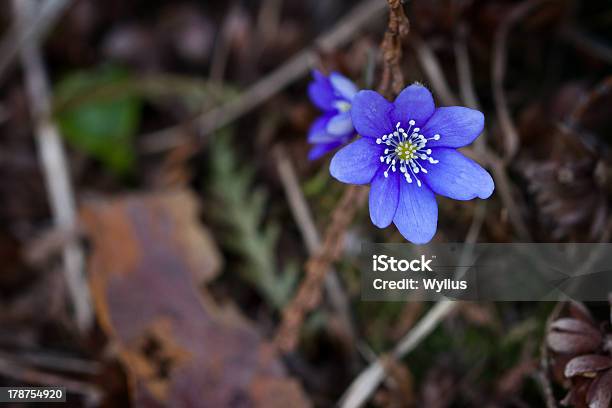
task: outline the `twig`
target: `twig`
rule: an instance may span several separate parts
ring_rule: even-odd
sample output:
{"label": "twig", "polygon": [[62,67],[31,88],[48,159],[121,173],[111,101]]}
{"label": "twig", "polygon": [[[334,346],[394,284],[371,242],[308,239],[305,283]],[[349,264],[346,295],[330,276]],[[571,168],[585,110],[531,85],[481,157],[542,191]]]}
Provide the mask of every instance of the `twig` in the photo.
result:
{"label": "twig", "polygon": [[466,236],[465,243],[475,243],[481,230],[485,220],[486,216],[487,201],[481,199],[477,204],[474,213],[472,222]]}
{"label": "twig", "polygon": [[432,87],[437,96],[439,96],[444,105],[457,105],[457,98],[451,90],[445,77],[439,62],[435,54],[426,42],[416,37],[411,40],[411,43],[416,53],[416,56]]}
{"label": "twig", "polygon": [[608,95],[612,92],[612,76],[607,76],[596,84],[591,90],[580,98],[564,122],[558,125],[559,131],[570,137],[578,138],[591,154],[595,154],[600,157],[608,157],[610,154],[610,149],[608,145],[592,135],[591,133],[585,130],[582,123],[589,109],[602,98]]}
{"label": "twig", "polygon": [[[510,180],[506,173],[505,164],[494,152],[487,148],[486,143],[486,129],[481,136],[476,140],[474,151],[488,162],[494,177],[497,189],[504,205],[508,211],[510,221],[520,238],[525,242],[531,242],[531,236],[528,229],[512,196]],[[457,32],[454,49],[457,62],[457,69],[461,98],[466,105],[472,108],[480,110],[480,104],[474,88],[471,71],[466,41],[467,31],[466,27],[462,24]]]}
{"label": "twig", "polygon": [[[290,208],[306,244],[307,249],[310,256],[314,256],[321,248],[321,241],[309,208],[301,190],[295,170],[283,146],[279,145],[275,152],[278,172],[285,191]],[[350,315],[349,302],[335,271],[333,269],[325,274],[325,286],[331,306],[340,319],[344,330],[348,338],[355,338],[355,332]]]}
{"label": "twig", "polygon": [[552,384],[551,384],[547,374],[541,369],[536,375],[536,380],[541,386],[544,397],[546,404],[546,408],[558,408],[558,407],[552,388]]}
{"label": "twig", "polygon": [[[461,98],[466,105],[474,109],[481,110],[480,103],[476,94],[471,72],[471,67],[467,45],[466,37],[467,37],[467,27],[463,24],[459,26],[456,34],[454,46],[454,50],[457,66],[457,73],[459,81],[459,86]],[[479,140],[483,139],[481,135],[478,139]]]}
{"label": "twig", "polygon": [[[525,242],[531,242],[531,236],[528,228],[512,196],[511,185],[510,180],[507,174],[505,162],[486,146],[486,140],[487,134],[486,129],[481,136],[477,139],[474,145],[474,152],[487,162],[492,171],[496,186],[505,207],[508,211],[510,221],[519,237]],[[466,27],[462,25],[458,29],[455,41],[454,49],[457,62],[457,69],[461,98],[466,105],[472,108],[480,110],[480,104],[474,88],[471,72],[469,57],[466,41],[467,31]]]}
{"label": "twig", "polygon": [[284,0],[264,0],[261,5],[257,17],[257,23],[256,25],[258,38],[265,44],[276,37],[279,33],[279,30]]}
{"label": "twig", "polygon": [[251,48],[251,60],[254,63],[260,60],[262,54],[275,38],[282,34],[280,27],[284,0],[263,0],[260,5],[256,20],[256,24],[255,35],[257,39],[256,41],[260,46]]}
{"label": "twig", "polygon": [[43,231],[41,234],[25,244],[22,253],[27,263],[34,267],[40,267],[53,256],[57,256],[65,247],[70,242],[79,239],[81,235],[81,231],[76,228],[69,229],[53,227],[46,231]]}
{"label": "twig", "polygon": [[[471,72],[471,67],[466,39],[467,35],[467,27],[463,24],[458,27],[456,35],[454,47],[455,56],[457,64],[457,73],[461,98],[465,105],[476,110],[482,111],[475,89]],[[486,147],[487,133],[486,129],[474,142],[475,151],[482,153]]]}
{"label": "twig", "polygon": [[102,368],[100,363],[81,359],[49,352],[36,351],[10,352],[0,351],[0,359],[23,363],[45,369],[67,372],[84,375],[90,375],[92,376],[100,374]]}
{"label": "twig", "polygon": [[532,242],[532,238],[528,228],[514,199],[511,186],[511,182],[506,170],[506,165],[502,158],[498,156],[490,149],[485,149],[484,152],[485,159],[488,163],[495,181],[496,190],[498,191],[504,205],[508,212],[509,220],[522,242]]}
{"label": "twig", "polygon": [[495,36],[493,49],[492,70],[492,83],[494,100],[498,119],[502,130],[504,151],[504,159],[507,160],[513,157],[518,151],[520,140],[509,110],[503,85],[507,60],[507,41],[509,33],[513,25],[523,18],[534,8],[542,3],[542,0],[528,0],[516,6],[502,22]]}
{"label": "twig", "polygon": [[545,332],[544,339],[540,346],[540,368],[538,378],[544,394],[547,408],[558,408],[552,389],[552,385],[549,378],[549,373],[550,369],[549,364],[548,347],[545,340],[547,334],[553,321],[557,319],[566,303],[558,301],[551,313],[548,317],[545,324]]}
{"label": "twig", "polygon": [[300,188],[297,176],[293,165],[287,156],[288,154],[286,150],[282,145],[278,145],[275,152],[277,167],[291,210],[299,228],[304,238],[307,250],[311,254],[317,251],[320,247],[320,238],[313,220],[312,215]]}
{"label": "twig", "polygon": [[436,303],[428,312],[401,341],[397,344],[392,353],[394,357],[398,359],[403,357],[415,349],[418,344],[434,330],[437,326],[459,303],[451,300],[443,300]]}
{"label": "twig", "polygon": [[560,37],[585,53],[593,57],[600,59],[608,64],[612,64],[612,48],[604,42],[592,37],[577,27],[575,26],[569,25],[563,27],[560,32]]}
{"label": "twig", "polygon": [[404,12],[401,0],[387,0],[389,8],[389,17],[388,26],[381,45],[383,56],[383,69],[381,81],[378,90],[382,94],[386,96],[393,94],[398,94],[404,86],[404,79],[400,64],[402,53],[402,41],[408,35],[409,29],[409,22]]}
{"label": "twig", "polygon": [[580,99],[570,114],[567,121],[567,126],[574,128],[581,122],[585,114],[591,106],[603,96],[610,93],[612,90],[612,76],[607,76],[594,87],[592,91]]}
{"label": "twig", "polygon": [[0,44],[0,81],[18,54],[20,49],[26,44],[31,43],[39,43],[41,39],[55,24],[69,6],[71,2],[70,0],[46,0],[40,9],[27,26],[19,25],[17,19],[9,29],[7,34]]}
{"label": "twig", "polygon": [[318,49],[326,51],[340,47],[351,39],[357,31],[377,18],[385,10],[385,3],[380,0],[366,0],[357,6],[330,31],[320,36],[315,42],[315,46],[307,48],[295,56],[232,100],[201,115],[196,121],[200,136],[203,137],[228,124],[261,104],[306,73],[316,59]]}
{"label": "twig", "polygon": [[[393,358],[401,358],[412,350],[437,327],[437,325],[456,307],[457,302],[448,300],[444,300],[436,303],[428,312],[400,342],[393,350],[391,354]],[[362,406],[385,378],[384,360],[384,356],[380,356],[375,362],[371,364],[356,378],[345,392],[338,405],[342,408],[353,408]]]}
{"label": "twig", "polygon": [[209,76],[211,81],[220,85],[222,84],[228,61],[230,55],[231,43],[235,34],[232,26],[236,18],[237,14],[241,12],[237,5],[234,5],[225,16],[218,32],[212,54],[210,68],[210,72]]}
{"label": "twig", "polygon": [[[59,133],[51,117],[50,92],[37,40],[29,39],[22,47],[21,54],[28,94],[29,101],[32,108],[32,115],[36,125],[35,138],[45,178],[45,182],[56,227],[67,230],[72,230],[76,228],[76,213],[74,195],[70,182],[68,168]],[[72,241],[67,243],[63,251],[64,274],[70,296],[74,307],[76,323],[80,330],[86,330],[91,326],[93,315],[88,288],[83,275],[85,262],[83,251],[78,242]],[[13,0],[14,13],[20,27],[30,27],[32,23],[32,17],[36,10],[36,2],[31,0]]]}
{"label": "twig", "polygon": [[315,255],[310,258],[306,264],[304,279],[301,283],[296,295],[289,305],[283,310],[283,318],[274,340],[275,344],[284,352],[291,352],[297,344],[301,327],[306,314],[314,309],[321,302],[321,285],[331,264],[340,256],[343,246],[343,241],[346,231],[356,212],[363,204],[367,196],[368,189],[361,186],[352,185],[347,187],[340,201],[331,216],[331,222],[326,231],[322,245]]}

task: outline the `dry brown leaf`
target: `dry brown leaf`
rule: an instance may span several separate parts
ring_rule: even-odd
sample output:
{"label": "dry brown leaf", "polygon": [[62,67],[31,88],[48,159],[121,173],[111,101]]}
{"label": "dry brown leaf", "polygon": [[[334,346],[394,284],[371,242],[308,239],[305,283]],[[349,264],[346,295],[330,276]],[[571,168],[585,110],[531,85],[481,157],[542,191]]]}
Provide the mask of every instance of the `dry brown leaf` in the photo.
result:
{"label": "dry brown leaf", "polygon": [[565,376],[569,378],[578,375],[588,377],[594,377],[598,371],[609,369],[612,365],[612,357],[594,354],[584,355],[578,356],[569,361],[565,368]]}
{"label": "dry brown leaf", "polygon": [[120,359],[127,372],[135,406],[210,407],[262,407],[289,406],[296,408],[309,406],[298,383],[287,376],[278,357],[270,346],[264,342],[254,326],[234,310],[217,308],[205,291],[198,289],[198,282],[209,280],[219,272],[218,252],[211,239],[198,221],[196,199],[186,191],[127,196],[110,202],[94,202],[86,205],[82,213],[86,231],[91,240],[93,252],[89,262],[90,284],[99,320],[104,331],[117,346]]}
{"label": "dry brown leaf", "polygon": [[572,318],[562,318],[553,322],[547,335],[546,340],[549,348],[558,353],[575,354],[589,353],[594,351],[600,346],[602,339],[601,333],[594,327],[584,321]]}

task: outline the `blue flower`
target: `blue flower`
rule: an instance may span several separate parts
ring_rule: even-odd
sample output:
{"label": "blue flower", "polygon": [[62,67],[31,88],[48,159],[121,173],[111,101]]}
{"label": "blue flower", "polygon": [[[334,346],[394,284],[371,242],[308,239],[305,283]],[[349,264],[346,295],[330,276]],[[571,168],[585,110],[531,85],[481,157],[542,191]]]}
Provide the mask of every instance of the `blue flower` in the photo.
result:
{"label": "blue flower", "polygon": [[321,157],[326,153],[348,142],[356,134],[352,122],[350,112],[353,99],[358,90],[354,83],[339,73],[333,72],[327,77],[315,69],[313,73],[314,81],[309,84],[308,91],[311,101],[324,112],[311,126],[308,136],[308,142],[315,145],[309,153],[309,159],[314,160]]}
{"label": "blue flower", "polygon": [[429,242],[434,235],[437,227],[438,210],[435,193],[458,200],[469,200],[477,197],[485,199],[491,195],[494,189],[494,183],[490,175],[478,164],[456,150],[473,142],[484,129],[484,116],[481,112],[463,107],[435,107],[431,93],[423,86],[415,84],[404,89],[392,104],[377,92],[368,90],[360,91],[353,99],[352,120],[356,130],[362,137],[338,151],[332,159],[330,166],[331,175],[342,182],[353,184],[371,184],[369,196],[369,209],[372,222],[381,229],[393,222],[404,237],[411,242],[421,244]]}

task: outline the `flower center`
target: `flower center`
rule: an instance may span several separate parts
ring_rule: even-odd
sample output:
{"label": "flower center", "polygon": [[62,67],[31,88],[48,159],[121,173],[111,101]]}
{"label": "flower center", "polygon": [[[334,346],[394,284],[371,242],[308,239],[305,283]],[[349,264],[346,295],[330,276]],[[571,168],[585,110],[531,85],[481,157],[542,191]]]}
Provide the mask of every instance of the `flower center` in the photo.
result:
{"label": "flower center", "polygon": [[349,111],[351,108],[351,103],[341,100],[339,100],[335,102],[335,108],[341,113],[343,113]]}
{"label": "flower center", "polygon": [[418,149],[416,145],[409,141],[403,141],[398,144],[395,150],[397,157],[401,160],[408,161],[417,158],[416,153]]}
{"label": "flower center", "polygon": [[432,150],[426,148],[428,141],[441,139],[439,133],[428,139],[420,133],[420,128],[414,126],[416,121],[408,120],[408,129],[402,128],[400,121],[396,125],[396,130],[388,135],[384,135],[376,140],[376,144],[384,144],[390,147],[384,149],[384,153],[380,157],[380,162],[389,165],[384,173],[384,177],[388,177],[389,171],[395,172],[398,167],[407,182],[412,183],[414,179],[420,188],[422,184],[417,175],[419,173],[427,173],[427,169],[422,166],[421,162],[426,161],[432,164],[439,163],[431,156]]}

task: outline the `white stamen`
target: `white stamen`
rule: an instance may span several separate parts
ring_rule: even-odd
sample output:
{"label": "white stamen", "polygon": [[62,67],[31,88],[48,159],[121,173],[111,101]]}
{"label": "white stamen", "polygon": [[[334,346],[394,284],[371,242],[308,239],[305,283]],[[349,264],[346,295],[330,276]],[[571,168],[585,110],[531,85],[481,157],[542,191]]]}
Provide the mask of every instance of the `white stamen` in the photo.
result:
{"label": "white stamen", "polygon": [[399,161],[399,171],[408,183],[415,181],[418,187],[423,186],[417,175],[418,173],[428,174],[427,170],[421,163],[422,160],[433,164],[440,162],[431,157],[432,149],[425,148],[429,140],[439,140],[441,136],[437,134],[428,139],[425,135],[419,133],[421,129],[413,126],[417,123],[411,119],[408,122],[408,129],[401,127],[401,122],[397,122],[393,132],[382,136],[376,139],[377,144],[384,144],[390,148],[384,148],[384,154],[380,156],[380,162],[389,165],[383,174],[386,179],[389,175],[389,171],[396,172],[398,168],[396,165]]}

